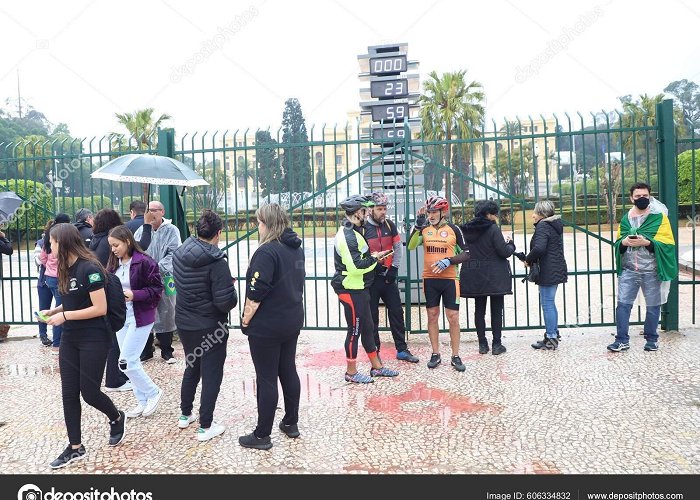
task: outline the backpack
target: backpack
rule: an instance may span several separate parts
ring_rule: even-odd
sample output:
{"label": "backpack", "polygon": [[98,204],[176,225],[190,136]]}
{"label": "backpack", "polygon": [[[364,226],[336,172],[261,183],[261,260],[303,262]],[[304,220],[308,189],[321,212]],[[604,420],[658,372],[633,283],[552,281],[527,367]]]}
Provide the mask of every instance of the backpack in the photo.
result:
{"label": "backpack", "polygon": [[126,320],[126,303],[124,295],[124,290],[120,281],[114,274],[107,272],[107,278],[105,286],[105,290],[107,305],[107,312],[106,319],[112,333],[114,334],[123,328]]}

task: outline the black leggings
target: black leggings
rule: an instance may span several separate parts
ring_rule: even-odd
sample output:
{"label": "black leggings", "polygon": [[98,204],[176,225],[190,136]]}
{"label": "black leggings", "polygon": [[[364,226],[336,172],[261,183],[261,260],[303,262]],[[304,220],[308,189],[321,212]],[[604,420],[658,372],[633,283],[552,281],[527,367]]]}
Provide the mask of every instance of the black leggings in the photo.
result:
{"label": "black leggings", "polygon": [[487,299],[490,299],[491,325],[493,336],[493,344],[501,344],[502,322],[502,318],[504,306],[504,295],[493,295],[491,296],[481,296],[475,298],[475,307],[474,320],[479,342],[486,343],[486,324],[485,319]]}
{"label": "black leggings", "polygon": [[347,359],[351,361],[357,359],[358,345],[358,337],[359,337],[366,352],[369,354],[376,352],[376,347],[374,339],[374,326],[369,305],[370,299],[368,291],[363,291],[356,293],[339,293],[338,296],[340,301],[344,307],[348,330],[344,346]]}
{"label": "black leggings", "polygon": [[61,341],[59,353],[59,368],[61,377],[62,395],[64,415],[69,441],[71,445],[81,444],[81,408],[80,395],[86,403],[105,414],[112,421],[117,420],[120,415],[112,400],[100,390],[101,383],[106,364],[107,354],[112,345],[106,333],[104,340],[83,340],[72,338],[80,336],[80,332],[73,332],[67,336],[64,331]]}
{"label": "black leggings", "polygon": [[205,330],[195,331],[180,330],[180,339],[184,349],[186,366],[181,385],[181,410],[183,415],[191,416],[196,391],[201,378],[202,384],[199,414],[200,427],[207,429],[211,426],[218,396],[223,378],[224,365],[227,353],[228,332],[216,327]]}
{"label": "black leggings", "polygon": [[296,368],[295,358],[298,337],[299,333],[288,336],[283,336],[281,340],[250,336],[250,330],[248,336],[251,356],[255,367],[257,390],[258,420],[255,435],[260,438],[270,436],[273,426],[275,414],[279,398],[278,391],[278,378],[282,388],[285,412],[282,422],[286,425],[297,424],[301,389],[300,381]]}

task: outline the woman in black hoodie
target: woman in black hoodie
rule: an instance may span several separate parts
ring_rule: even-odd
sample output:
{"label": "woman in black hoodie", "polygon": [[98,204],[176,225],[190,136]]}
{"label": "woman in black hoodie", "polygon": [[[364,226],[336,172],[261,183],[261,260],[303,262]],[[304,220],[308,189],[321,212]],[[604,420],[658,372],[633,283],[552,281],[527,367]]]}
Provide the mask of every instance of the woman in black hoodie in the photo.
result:
{"label": "woman in black hoodie", "polygon": [[250,434],[239,437],[239,445],[250,448],[267,449],[272,448],[271,435],[278,399],[278,378],[283,392],[285,414],[279,424],[279,429],[291,438],[299,437],[298,418],[301,387],[295,361],[297,341],[304,321],[303,294],[305,275],[304,251],[299,238],[290,228],[289,217],[277,203],[260,206],[256,213],[260,237],[259,246],[253,255],[246,276],[246,300],[241,323],[243,333],[247,335],[257,378],[258,421],[255,430]]}
{"label": "woman in black hoodie", "polygon": [[475,307],[474,318],[479,344],[479,354],[486,354],[489,350],[486,334],[485,316],[487,299],[490,299],[491,325],[493,339],[492,354],[498,355],[507,351],[501,340],[504,295],[512,293],[512,276],[508,258],[515,252],[515,245],[509,236],[505,238],[497,224],[499,209],[497,204],[489,199],[475,203],[475,218],[463,225],[462,228],[471,258],[462,264],[460,275],[460,284],[461,296],[467,298],[475,298]]}

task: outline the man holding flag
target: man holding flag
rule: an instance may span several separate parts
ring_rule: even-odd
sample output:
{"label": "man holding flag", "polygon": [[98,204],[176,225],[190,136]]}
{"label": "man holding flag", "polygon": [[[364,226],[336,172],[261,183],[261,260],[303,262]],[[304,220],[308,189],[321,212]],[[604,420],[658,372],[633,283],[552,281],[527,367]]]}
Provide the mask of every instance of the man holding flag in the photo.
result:
{"label": "man holding flag", "polygon": [[644,296],[646,305],[646,315],[644,325],[645,351],[658,351],[658,328],[661,305],[666,302],[670,283],[677,276],[678,270],[675,247],[675,242],[665,205],[651,197],[649,184],[640,182],[632,185],[630,189],[630,199],[634,205],[622,219],[614,247],[618,278],[618,301],[616,310],[617,330],[615,342],[607,346],[608,351],[618,352],[629,349],[629,320],[632,308],[640,288]]}

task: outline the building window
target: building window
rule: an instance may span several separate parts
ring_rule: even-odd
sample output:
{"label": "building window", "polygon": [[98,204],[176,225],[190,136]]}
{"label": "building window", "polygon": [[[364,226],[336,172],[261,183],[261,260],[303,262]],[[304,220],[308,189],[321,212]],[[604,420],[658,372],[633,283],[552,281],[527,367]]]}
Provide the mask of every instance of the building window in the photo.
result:
{"label": "building window", "polygon": [[486,159],[490,158],[490,145],[488,144],[484,144],[484,156]]}
{"label": "building window", "polygon": [[342,171],[341,169],[337,169],[336,172],[336,180],[339,180],[342,176]]}
{"label": "building window", "polygon": [[343,164],[343,156],[341,155],[336,155],[336,166],[339,166]]}
{"label": "building window", "polygon": [[238,159],[236,167],[237,182],[238,188],[243,189],[246,187],[247,176],[246,167],[246,161],[244,157],[240,156]]}
{"label": "building window", "polygon": [[323,159],[323,156],[321,152],[316,152],[315,155],[315,163],[316,167],[321,167]]}

